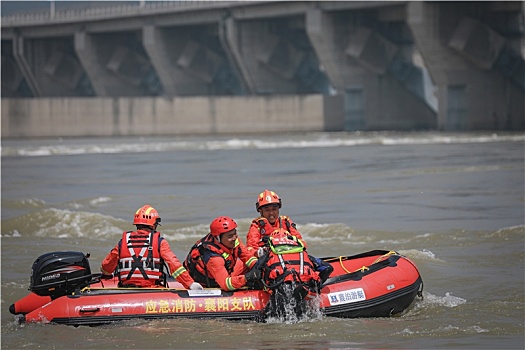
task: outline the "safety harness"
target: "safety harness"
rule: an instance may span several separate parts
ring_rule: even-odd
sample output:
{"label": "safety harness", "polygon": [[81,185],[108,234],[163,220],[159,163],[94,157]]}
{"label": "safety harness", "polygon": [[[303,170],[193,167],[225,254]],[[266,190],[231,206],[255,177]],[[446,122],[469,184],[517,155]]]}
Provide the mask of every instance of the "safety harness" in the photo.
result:
{"label": "safety harness", "polygon": [[261,267],[263,284],[266,289],[272,291],[279,287],[282,283],[288,282],[292,282],[310,292],[317,293],[320,279],[318,274],[315,270],[314,264],[304,249],[304,244],[294,236],[290,235],[271,235],[268,240],[268,253],[263,257],[258,260]]}
{"label": "safety harness", "polygon": [[[118,262],[117,272],[119,280],[119,286],[124,287],[130,287],[130,284],[123,284],[123,282],[134,278],[142,278],[146,280],[155,279],[155,285],[167,286],[167,275],[165,271],[165,264],[160,255],[160,247],[163,239],[157,231],[151,230],[148,235],[140,234],[133,231],[124,232],[122,239],[118,242],[119,264]],[[141,249],[137,255],[136,249]],[[154,245],[158,248],[154,251]],[[124,240],[125,245],[121,244]],[[140,274],[135,273],[138,271]]]}
{"label": "safety harness", "polygon": [[209,287],[217,288],[219,285],[213,278],[209,277],[207,265],[211,257],[215,256],[219,256],[223,258],[225,262],[225,267],[229,275],[233,272],[236,259],[237,259],[237,253],[238,240],[232,254],[223,251],[223,250],[219,245],[215,243],[215,238],[210,234],[209,234],[193,245],[188,255],[183,264],[194,280],[203,284]]}
{"label": "safety harness", "polygon": [[[270,233],[275,230],[275,227],[269,223],[267,219],[261,216],[261,217],[254,219],[252,222],[257,224],[259,228],[259,231],[261,235],[261,240],[264,244],[263,238],[267,238]],[[296,228],[296,224],[290,222],[288,216],[281,215],[278,219],[279,224],[278,228],[282,228],[286,230],[286,231],[290,231],[290,227]]]}

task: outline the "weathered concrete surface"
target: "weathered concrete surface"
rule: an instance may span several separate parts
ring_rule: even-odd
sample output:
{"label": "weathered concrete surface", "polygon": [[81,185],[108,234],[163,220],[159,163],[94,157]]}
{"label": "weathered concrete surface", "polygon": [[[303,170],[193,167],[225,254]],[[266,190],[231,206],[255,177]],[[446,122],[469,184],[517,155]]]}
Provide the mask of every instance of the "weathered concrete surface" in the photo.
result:
{"label": "weathered concrete surface", "polygon": [[[238,133],[323,131],[342,124],[343,115],[340,104],[332,104],[331,108],[325,107],[325,98],[322,94],[301,96],[255,97],[195,97],[166,99],[161,98],[61,98],[23,99],[1,99],[1,137],[6,138],[47,137],[70,137],[93,136],[219,134]],[[330,111],[333,116],[325,116],[324,110]]]}

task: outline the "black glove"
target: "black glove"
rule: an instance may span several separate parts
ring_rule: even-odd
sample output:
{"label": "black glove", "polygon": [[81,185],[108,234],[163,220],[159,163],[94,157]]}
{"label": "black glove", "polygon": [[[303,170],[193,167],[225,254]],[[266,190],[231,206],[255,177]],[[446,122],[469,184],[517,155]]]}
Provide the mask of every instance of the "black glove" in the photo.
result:
{"label": "black glove", "polygon": [[253,267],[249,272],[245,274],[245,279],[246,277],[247,282],[251,282],[256,281],[261,279],[261,272],[259,268]]}

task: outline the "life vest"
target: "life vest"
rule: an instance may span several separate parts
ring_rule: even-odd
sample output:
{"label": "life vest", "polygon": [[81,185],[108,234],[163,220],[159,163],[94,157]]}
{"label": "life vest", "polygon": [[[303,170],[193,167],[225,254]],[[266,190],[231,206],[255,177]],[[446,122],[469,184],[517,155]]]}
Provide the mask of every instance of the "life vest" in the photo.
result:
{"label": "life vest", "polygon": [[290,235],[279,234],[269,236],[268,243],[269,250],[263,268],[263,278],[268,286],[276,285],[285,282],[294,282],[298,284],[307,285],[313,288],[317,285],[320,279],[318,274],[315,270],[314,264],[311,260],[304,248],[304,244],[294,236]]}
{"label": "life vest", "polygon": [[216,288],[220,287],[213,277],[208,274],[206,266],[212,256],[219,256],[223,258],[225,262],[225,267],[229,275],[233,273],[235,264],[239,255],[238,248],[239,244],[239,240],[237,239],[231,254],[224,251],[223,247],[216,243],[216,239],[210,234],[196,242],[192,247],[188,255],[183,264],[194,280],[211,288]]}
{"label": "life vest", "polygon": [[278,221],[278,227],[274,227],[266,218],[262,217],[256,218],[251,222],[254,223],[258,226],[261,237],[259,242],[259,246],[264,246],[268,240],[268,238],[275,229],[282,228],[286,230],[286,231],[290,231],[290,227],[296,228],[296,224],[291,222],[288,216],[279,216]]}
{"label": "life vest", "polygon": [[166,282],[166,278],[163,267],[165,263],[160,256],[160,246],[163,239],[158,231],[152,231],[148,234],[142,234],[135,231],[129,231],[124,233],[118,245],[119,255],[118,269],[119,285],[125,286],[127,281],[131,279],[138,279],[153,280],[154,284],[161,285]]}

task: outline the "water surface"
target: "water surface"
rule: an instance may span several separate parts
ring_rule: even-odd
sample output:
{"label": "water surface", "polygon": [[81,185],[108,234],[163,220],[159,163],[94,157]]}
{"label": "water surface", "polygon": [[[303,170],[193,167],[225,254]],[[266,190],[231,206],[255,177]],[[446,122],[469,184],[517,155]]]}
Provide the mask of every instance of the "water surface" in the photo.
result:
{"label": "water surface", "polygon": [[[523,349],[524,345],[524,202],[524,134],[483,133],[310,133],[287,135],[262,135],[258,137],[212,137],[2,140],[2,221],[1,234],[2,348],[80,349],[135,348],[237,349],[460,348],[468,349],[495,348]],[[27,293],[31,263],[42,253],[60,250],[76,250],[91,253],[91,266],[96,272],[102,259],[120,237],[122,231],[132,229],[132,215],[137,208],[147,203],[153,205],[162,217],[161,231],[179,258],[183,259],[195,241],[207,233],[209,222],[218,215],[232,216],[239,224],[243,241],[251,221],[255,216],[255,198],[265,188],[275,190],[283,199],[282,213],[292,218],[309,244],[310,253],[317,256],[351,255],[374,249],[396,250],[416,262],[424,281],[424,294],[404,314],[391,318],[359,319],[338,319],[321,315],[292,324],[241,322],[214,320],[137,320],[100,327],[75,327],[55,325],[18,325],[8,310],[10,304]]]}

